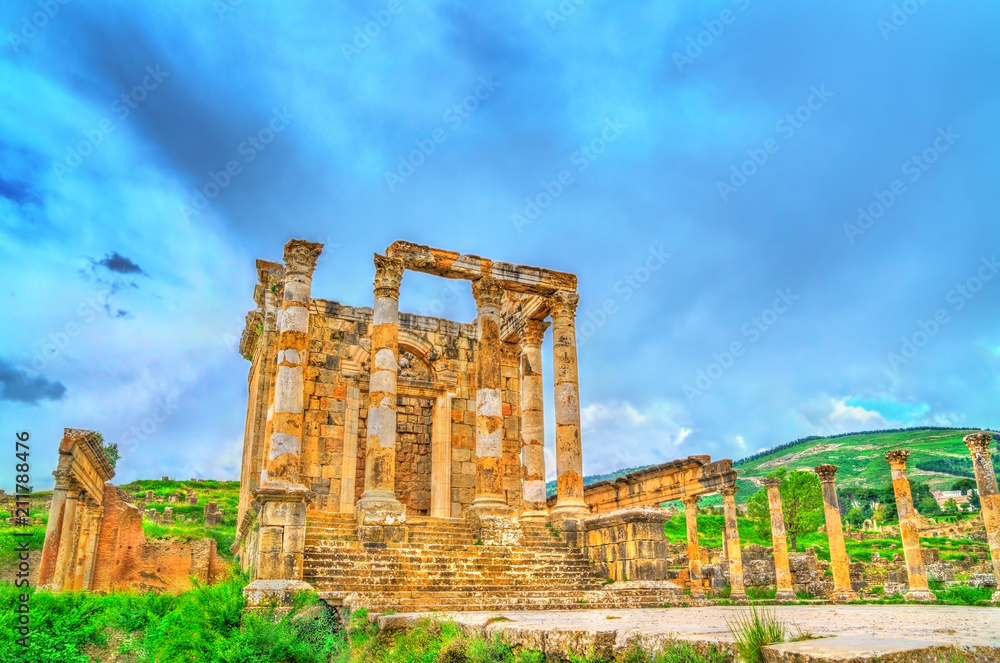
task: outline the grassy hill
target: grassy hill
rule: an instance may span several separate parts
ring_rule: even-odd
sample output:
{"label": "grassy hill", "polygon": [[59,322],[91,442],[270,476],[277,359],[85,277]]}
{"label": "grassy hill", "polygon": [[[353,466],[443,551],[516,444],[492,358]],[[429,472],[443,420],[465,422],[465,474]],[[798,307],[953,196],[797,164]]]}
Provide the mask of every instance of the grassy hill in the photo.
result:
{"label": "grassy hill", "polygon": [[[791,469],[809,470],[818,465],[830,463],[838,466],[837,481],[840,488],[882,488],[891,485],[890,469],[884,455],[887,450],[902,448],[911,450],[908,465],[910,479],[929,483],[932,490],[947,490],[957,479],[974,477],[969,452],[962,439],[979,429],[914,428],[898,430],[866,432],[828,437],[807,438],[779,446],[733,463],[741,478],[763,477],[780,467]],[[1000,460],[995,452],[994,463]]]}

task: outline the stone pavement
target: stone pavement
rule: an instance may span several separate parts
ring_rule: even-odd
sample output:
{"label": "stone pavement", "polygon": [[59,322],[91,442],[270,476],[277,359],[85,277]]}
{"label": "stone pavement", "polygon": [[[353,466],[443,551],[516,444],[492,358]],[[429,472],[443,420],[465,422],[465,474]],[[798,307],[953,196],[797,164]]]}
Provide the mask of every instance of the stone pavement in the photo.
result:
{"label": "stone pavement", "polygon": [[[791,636],[806,634],[821,638],[772,646],[766,656],[769,663],[801,663],[816,661],[911,663],[927,661],[951,663],[951,647],[957,647],[966,662],[1000,663],[1000,609],[984,607],[894,605],[804,606],[769,606],[786,625]],[[637,638],[651,651],[671,640],[684,640],[704,648],[714,643],[729,649],[733,643],[725,621],[748,611],[744,606],[722,607],[512,612],[412,613],[378,617],[380,628],[403,628],[426,616],[455,620],[469,633],[501,634],[512,643],[558,656],[593,653],[608,657]],[[495,620],[500,615],[507,621]]]}

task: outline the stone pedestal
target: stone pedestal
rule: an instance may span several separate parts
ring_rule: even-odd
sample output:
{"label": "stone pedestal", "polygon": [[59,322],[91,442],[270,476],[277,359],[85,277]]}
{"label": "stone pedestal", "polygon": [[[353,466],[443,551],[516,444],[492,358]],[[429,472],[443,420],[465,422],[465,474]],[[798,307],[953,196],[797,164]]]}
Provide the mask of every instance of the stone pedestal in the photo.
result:
{"label": "stone pedestal", "polygon": [[735,601],[743,601],[747,599],[745,591],[742,558],[742,551],[739,536],[735,495],[738,489],[735,485],[721,488],[725,521],[724,546],[726,557],[728,561],[731,591],[730,598]]}
{"label": "stone pedestal", "polygon": [[[965,436],[964,441],[971,453],[981,505],[981,516],[986,529],[987,541],[994,569],[994,575],[1000,587],[1000,493],[989,449],[992,436],[984,432]],[[992,597],[994,603],[1000,602],[1000,589]]]}
{"label": "stone pedestal", "polygon": [[596,571],[615,581],[666,581],[668,544],[664,532],[664,523],[672,517],[666,510],[652,507],[633,507],[604,514],[589,516],[579,521],[584,552],[595,565]]}
{"label": "stone pedestal", "polygon": [[485,545],[524,545],[524,535],[519,522],[510,509],[505,506],[497,508],[481,507],[471,508],[466,512],[466,521],[474,536]]}
{"label": "stone pedestal", "polygon": [[776,601],[794,601],[798,598],[794,593],[791,572],[789,566],[789,559],[783,511],[780,493],[780,479],[774,478],[766,478],[761,481],[767,489],[771,523],[776,586]]}
{"label": "stone pedestal", "polygon": [[270,489],[265,486],[256,491],[255,498],[260,504],[258,540],[258,560],[255,580],[244,589],[244,594],[251,607],[258,607],[274,601],[285,606],[291,599],[291,594],[299,590],[312,588],[302,581],[306,526],[306,503],[309,493],[304,487],[285,487],[278,489]]}
{"label": "stone pedestal", "polygon": [[836,466],[827,464],[818,466],[814,468],[821,481],[826,529],[829,544],[831,559],[831,568],[833,573],[834,587],[830,595],[831,600],[839,602],[857,601],[860,596],[852,590],[848,558],[843,533],[843,529],[835,483]]}
{"label": "stone pedestal", "polygon": [[884,454],[890,465],[905,560],[906,560],[909,590],[905,596],[906,600],[915,601],[933,601],[936,597],[929,589],[927,575],[920,543],[918,515],[914,507],[906,469],[906,463],[909,454],[909,450],[891,450]]}

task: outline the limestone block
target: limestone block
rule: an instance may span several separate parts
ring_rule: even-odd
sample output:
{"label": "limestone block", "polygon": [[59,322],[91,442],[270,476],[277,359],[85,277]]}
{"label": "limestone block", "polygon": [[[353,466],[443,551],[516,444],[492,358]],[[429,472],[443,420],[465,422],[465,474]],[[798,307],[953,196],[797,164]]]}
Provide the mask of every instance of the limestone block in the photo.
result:
{"label": "limestone block", "polygon": [[273,501],[269,500],[264,503],[261,510],[261,524],[271,526],[305,526],[306,516],[306,506],[304,502]]}
{"label": "limestone block", "polygon": [[279,552],[283,550],[283,540],[284,528],[279,526],[261,526],[259,536],[259,550],[263,553]]}
{"label": "limestone block", "polygon": [[997,581],[995,577],[992,573],[984,573],[980,574],[973,574],[967,582],[970,587],[982,587],[997,588]]}

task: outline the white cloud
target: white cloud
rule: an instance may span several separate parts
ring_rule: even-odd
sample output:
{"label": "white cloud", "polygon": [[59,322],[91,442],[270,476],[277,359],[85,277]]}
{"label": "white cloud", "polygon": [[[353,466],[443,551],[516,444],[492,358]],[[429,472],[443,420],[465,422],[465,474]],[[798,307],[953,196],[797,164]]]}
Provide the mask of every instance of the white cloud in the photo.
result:
{"label": "white cloud", "polygon": [[888,421],[879,413],[860,406],[846,405],[847,398],[824,397],[810,402],[800,407],[797,413],[817,435],[830,435],[851,432],[898,427],[901,423]]}
{"label": "white cloud", "polygon": [[683,450],[693,430],[685,425],[687,418],[681,407],[669,402],[657,401],[645,406],[638,406],[626,401],[605,401],[587,405],[581,409],[581,425],[583,438],[585,474],[600,474],[623,468],[660,463],[689,455]]}

